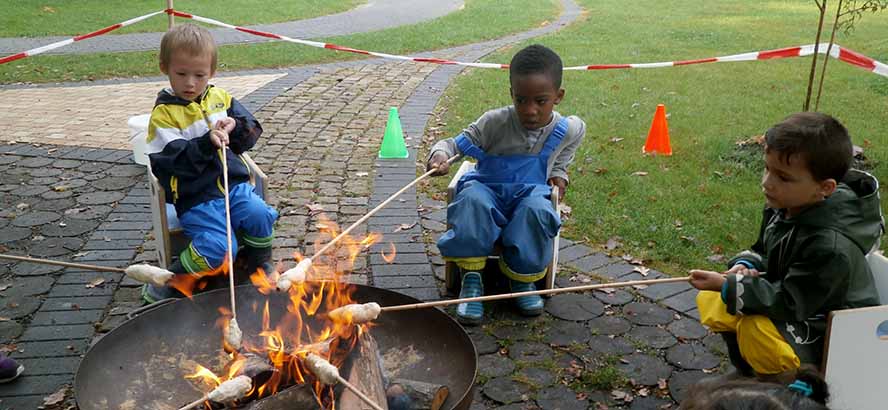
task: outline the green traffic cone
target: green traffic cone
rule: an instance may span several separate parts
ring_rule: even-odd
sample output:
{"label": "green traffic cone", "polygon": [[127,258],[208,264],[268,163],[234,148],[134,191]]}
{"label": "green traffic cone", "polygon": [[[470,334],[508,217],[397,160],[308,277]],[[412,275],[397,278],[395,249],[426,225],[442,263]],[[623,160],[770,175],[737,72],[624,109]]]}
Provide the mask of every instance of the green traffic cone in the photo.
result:
{"label": "green traffic cone", "polygon": [[396,107],[391,107],[381,147],[378,154],[378,158],[385,159],[401,159],[408,158],[409,154],[406,147],[400,120]]}

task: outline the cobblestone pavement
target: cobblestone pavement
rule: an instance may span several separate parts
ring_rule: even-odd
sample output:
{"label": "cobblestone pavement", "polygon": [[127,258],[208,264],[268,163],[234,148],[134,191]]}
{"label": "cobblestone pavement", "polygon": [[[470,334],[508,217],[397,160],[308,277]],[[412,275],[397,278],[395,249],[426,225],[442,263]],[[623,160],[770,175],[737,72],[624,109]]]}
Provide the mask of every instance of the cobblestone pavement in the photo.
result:
{"label": "cobblestone pavement", "polygon": [[[270,202],[282,215],[276,227],[275,257],[289,268],[294,251],[304,252],[316,240],[321,214],[345,227],[416,176],[416,152],[423,132],[443,90],[460,68],[369,60],[288,70],[284,76],[255,80],[252,86],[261,86],[242,99],[262,123],[266,134],[250,154],[270,177]],[[683,283],[648,288],[559,295],[549,298],[544,316],[529,320],[516,316],[509,302],[489,304],[486,325],[467,329],[477,346],[480,372],[473,409],[672,409],[690,384],[723,364],[723,343],[698,324],[693,291]],[[120,267],[142,261],[156,263],[145,168],[132,163],[129,150],[50,144],[16,144],[0,144],[0,248],[5,253]],[[70,387],[79,359],[91,342],[124,321],[127,313],[139,305],[138,284],[115,274],[0,261],[0,339],[3,349],[27,367],[26,374],[13,383],[0,385],[0,408],[35,409],[50,394]],[[442,298],[443,262],[432,241],[444,228],[446,204],[410,190],[354,233],[359,237],[371,231],[385,234],[383,242],[358,259],[348,280],[396,290],[425,300]],[[664,276],[563,238],[558,286]],[[504,39],[438,52],[437,57],[475,59],[501,46],[550,31],[577,18],[578,7],[567,1],[562,19],[547,27]],[[389,106],[398,106],[411,157],[405,160],[376,160]],[[379,254],[391,241],[399,252],[390,265]],[[60,97],[77,87],[56,88]],[[69,390],[67,403],[74,404]]]}
{"label": "cobblestone pavement", "polygon": [[[293,38],[308,39],[375,31],[405,25],[415,24],[440,17],[455,11],[464,5],[462,0],[373,0],[366,4],[341,13],[303,20],[281,23],[247,26],[254,29],[276,33]],[[66,54],[154,50],[158,47],[162,33],[133,33],[102,36],[79,42],[48,52],[52,54]],[[71,38],[68,35],[36,38],[0,38],[0,55],[12,54]],[[213,28],[211,31],[218,44],[234,44],[270,41],[264,38],[228,29]],[[121,21],[106,21],[96,24],[95,30],[107,25],[115,24]],[[190,12],[186,3],[176,4],[181,11]],[[217,16],[206,15],[202,17],[213,18]],[[163,2],[158,2],[158,11]],[[176,19],[180,22],[186,20]]]}
{"label": "cobblestone pavement", "polygon": [[[169,81],[159,80],[121,84],[108,84],[67,87],[0,88],[0,142],[11,143],[41,143],[99,148],[130,149],[127,121],[130,116],[150,113],[159,90],[169,86]],[[230,92],[234,97],[240,99],[268,83],[285,75],[284,73],[238,76],[225,76],[215,79],[214,83]]]}

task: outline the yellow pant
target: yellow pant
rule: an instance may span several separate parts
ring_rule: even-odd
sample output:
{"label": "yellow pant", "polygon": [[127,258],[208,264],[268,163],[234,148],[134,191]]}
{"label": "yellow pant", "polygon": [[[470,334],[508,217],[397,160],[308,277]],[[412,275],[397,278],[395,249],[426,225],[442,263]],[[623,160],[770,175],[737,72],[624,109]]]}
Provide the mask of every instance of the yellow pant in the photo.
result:
{"label": "yellow pant", "polygon": [[785,340],[768,317],[761,315],[732,315],[727,312],[727,308],[718,292],[708,291],[700,291],[696,299],[702,324],[707,326],[714,332],[729,332],[736,333],[741,355],[748,362],[755,372],[762,374],[775,374],[799,368],[800,360],[792,348]]}

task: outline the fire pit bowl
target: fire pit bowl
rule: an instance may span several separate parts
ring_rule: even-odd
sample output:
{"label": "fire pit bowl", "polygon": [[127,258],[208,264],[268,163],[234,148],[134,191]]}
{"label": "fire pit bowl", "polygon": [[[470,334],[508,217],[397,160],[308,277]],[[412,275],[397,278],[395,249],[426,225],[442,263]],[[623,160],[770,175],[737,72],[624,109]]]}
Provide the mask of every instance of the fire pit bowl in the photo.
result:
{"label": "fire pit bowl", "polygon": [[[163,305],[134,317],[110,332],[89,349],[78,367],[74,385],[75,397],[80,410],[133,409],[172,410],[199,398],[206,392],[183,377],[194,372],[195,365],[200,364],[209,368],[218,367],[225,359],[221,352],[222,331],[215,323],[220,318],[219,308],[229,306],[229,291],[224,288],[195,295],[192,300],[182,299]],[[477,354],[469,336],[451,317],[436,308],[381,313],[370,332],[376,339],[387,366],[393,361],[398,377],[431,382],[449,386],[450,394],[442,409],[468,409],[472,399],[472,391],[477,371]],[[246,339],[256,336],[261,329],[261,313],[267,299],[272,323],[286,311],[289,301],[287,294],[275,292],[268,296],[262,294],[250,284],[237,287],[238,321]],[[418,303],[416,299],[399,293],[363,285],[356,285],[354,299],[361,303],[374,301],[384,306]]]}

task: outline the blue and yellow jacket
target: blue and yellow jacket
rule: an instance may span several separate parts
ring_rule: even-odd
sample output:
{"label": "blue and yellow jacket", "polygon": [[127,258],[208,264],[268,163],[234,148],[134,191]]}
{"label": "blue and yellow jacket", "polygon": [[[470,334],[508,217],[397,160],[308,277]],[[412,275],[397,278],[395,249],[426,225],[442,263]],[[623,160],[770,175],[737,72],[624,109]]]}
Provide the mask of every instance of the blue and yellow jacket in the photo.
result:
{"label": "blue and yellow jacket", "polygon": [[224,197],[221,155],[209,138],[211,128],[218,120],[228,117],[236,119],[236,126],[229,136],[229,145],[226,153],[230,187],[249,180],[251,170],[238,155],[253,147],[263,130],[250,112],[224,90],[210,85],[201,96],[192,102],[178,97],[168,88],[159,92],[150,119],[147,140],[147,150],[152,171],[166,192],[166,201],[173,204],[180,215],[194,206],[213,199]]}

